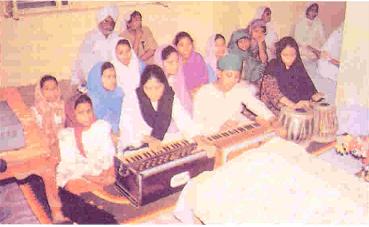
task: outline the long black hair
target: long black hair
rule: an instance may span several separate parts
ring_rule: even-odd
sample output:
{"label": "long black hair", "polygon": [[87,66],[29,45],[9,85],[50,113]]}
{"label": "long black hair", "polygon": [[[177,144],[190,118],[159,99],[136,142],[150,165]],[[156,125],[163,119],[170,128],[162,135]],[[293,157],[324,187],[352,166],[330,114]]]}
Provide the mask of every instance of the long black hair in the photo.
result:
{"label": "long black hair", "polygon": [[181,39],[185,38],[187,37],[191,42],[192,44],[193,42],[193,40],[189,33],[182,31],[178,33],[177,33],[174,39],[173,43],[176,47],[177,45]]}
{"label": "long black hair", "polygon": [[174,53],[178,53],[176,49],[173,46],[169,45],[163,49],[161,53],[161,60],[164,61],[168,58],[170,54]]}
{"label": "long black hair", "polygon": [[80,95],[75,101],[74,104],[74,109],[76,109],[79,104],[85,103],[89,103],[91,106],[91,107],[93,106],[91,98],[87,95],[85,94]]}
{"label": "long black hair", "polygon": [[154,78],[161,82],[162,83],[167,87],[169,86],[167,78],[163,70],[157,65],[153,64],[151,65],[147,65],[144,70],[141,76],[140,85],[140,87],[143,87],[149,79]]}
{"label": "long black hair", "polygon": [[303,64],[302,61],[300,54],[299,47],[297,43],[294,38],[290,37],[291,36],[286,36],[281,39],[275,44],[276,48],[276,59],[280,62],[284,64],[282,60],[281,53],[287,46],[289,46],[295,49],[296,53],[296,58],[293,64]]}

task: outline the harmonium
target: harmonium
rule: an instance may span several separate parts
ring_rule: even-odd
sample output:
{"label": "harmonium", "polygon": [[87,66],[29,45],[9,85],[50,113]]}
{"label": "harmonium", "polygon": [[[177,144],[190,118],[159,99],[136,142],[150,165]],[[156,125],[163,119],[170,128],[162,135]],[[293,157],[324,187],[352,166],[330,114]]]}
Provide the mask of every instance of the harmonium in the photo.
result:
{"label": "harmonium", "polygon": [[5,151],[13,150],[21,148],[25,146],[25,140],[23,127],[21,123],[6,101],[0,101],[0,152]]}
{"label": "harmonium", "polygon": [[117,156],[118,161],[117,178],[116,183],[121,193],[129,199],[134,206],[142,206],[166,196],[182,190],[186,183],[192,178],[204,171],[209,171],[213,169],[214,165],[214,157],[208,159],[207,152],[198,148],[196,143],[192,143],[186,140],[182,140],[164,145],[160,151],[153,151],[148,148],[144,148],[136,151],[130,151]]}
{"label": "harmonium", "polygon": [[198,175],[204,171],[209,171],[238,155],[243,151],[259,145],[275,135],[275,131],[269,126],[254,122],[216,134],[207,137],[208,140],[215,145],[217,151],[215,156],[209,157],[207,151],[203,150],[194,142],[190,142],[187,140],[181,140],[166,144],[165,143],[160,151],[153,151],[146,147],[135,151],[121,152],[116,156],[117,166],[117,178],[116,183],[121,193],[125,196],[136,206],[142,206],[149,203],[174,193],[180,191],[190,179]]}
{"label": "harmonium", "polygon": [[217,148],[215,164],[215,167],[218,167],[222,165],[226,162],[236,157],[241,154],[245,151],[259,146],[277,135],[276,131],[273,127],[268,124],[259,123],[255,122],[251,122],[232,129],[208,136],[207,139],[213,143]]}

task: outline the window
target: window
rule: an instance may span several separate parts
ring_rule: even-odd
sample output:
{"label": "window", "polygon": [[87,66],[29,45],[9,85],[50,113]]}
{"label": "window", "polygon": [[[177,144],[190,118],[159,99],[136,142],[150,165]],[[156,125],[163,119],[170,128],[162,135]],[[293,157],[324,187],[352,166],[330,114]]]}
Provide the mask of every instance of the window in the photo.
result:
{"label": "window", "polygon": [[50,12],[57,11],[65,9],[69,9],[70,1],[60,0],[48,1],[26,0],[21,1],[19,0],[11,0],[13,1],[8,1],[6,2],[7,14],[12,15],[15,19],[19,16],[21,16],[29,14]]}
{"label": "window", "polygon": [[7,18],[12,18],[17,20],[21,17],[33,14],[37,14],[54,13],[63,11],[86,10],[97,9],[107,5],[112,4],[120,6],[134,6],[150,4],[155,5],[159,5],[168,8],[168,4],[160,2],[142,1],[133,2],[119,1],[111,1],[107,2],[103,1],[74,1],[60,0],[48,1],[26,0],[10,0],[2,2],[0,0],[0,4],[3,8],[4,16]]}

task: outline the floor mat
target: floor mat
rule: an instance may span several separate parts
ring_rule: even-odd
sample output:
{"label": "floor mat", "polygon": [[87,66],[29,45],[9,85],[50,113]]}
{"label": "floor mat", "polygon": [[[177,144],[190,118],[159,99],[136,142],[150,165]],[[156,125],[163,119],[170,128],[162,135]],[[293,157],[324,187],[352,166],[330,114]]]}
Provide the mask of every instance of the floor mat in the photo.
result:
{"label": "floor mat", "polygon": [[0,181],[0,212],[3,212],[0,219],[0,224],[40,224],[38,220],[32,211],[28,204],[26,199],[23,195],[15,179],[11,179]]}
{"label": "floor mat", "polygon": [[[66,216],[71,219],[72,222],[79,224],[101,224],[134,223],[141,223],[153,218],[157,217],[164,213],[166,213],[173,209],[180,194],[176,193],[141,207],[135,207],[129,204],[114,204],[99,198],[91,193],[83,193],[80,197],[60,188],[59,193],[63,206],[63,211]],[[27,183],[31,185],[32,189],[45,210],[50,214],[50,209],[48,205],[42,179],[37,176],[33,175],[27,178]],[[106,189],[110,194],[119,195],[119,192],[116,190],[114,184]]]}

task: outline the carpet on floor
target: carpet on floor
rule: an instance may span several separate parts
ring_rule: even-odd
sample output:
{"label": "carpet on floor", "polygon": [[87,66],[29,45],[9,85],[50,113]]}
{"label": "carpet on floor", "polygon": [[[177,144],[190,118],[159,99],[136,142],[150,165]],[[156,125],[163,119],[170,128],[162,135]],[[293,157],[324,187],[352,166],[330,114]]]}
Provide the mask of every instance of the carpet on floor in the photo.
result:
{"label": "carpet on floor", "polygon": [[[171,211],[174,207],[179,196],[179,192],[141,207],[135,207],[130,204],[117,204],[108,202],[98,197],[91,193],[83,193],[79,196],[71,193],[63,189],[59,189],[59,195],[61,199],[63,207],[62,209],[65,216],[67,216],[73,223],[82,224],[112,224],[135,223],[141,223],[157,217],[163,214]],[[44,184],[42,180],[39,176],[33,175],[26,179],[26,182],[31,185],[33,191],[37,198],[49,215],[50,215],[50,209],[46,199],[46,194],[44,188]],[[118,191],[115,188],[115,184],[105,189],[110,193],[114,195],[120,195]]]}

